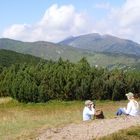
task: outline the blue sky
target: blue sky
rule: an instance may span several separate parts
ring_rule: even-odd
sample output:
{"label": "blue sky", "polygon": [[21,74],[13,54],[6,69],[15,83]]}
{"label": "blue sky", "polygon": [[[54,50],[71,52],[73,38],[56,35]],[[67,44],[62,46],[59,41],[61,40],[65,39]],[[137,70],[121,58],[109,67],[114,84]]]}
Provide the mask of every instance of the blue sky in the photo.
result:
{"label": "blue sky", "polygon": [[71,4],[74,5],[77,11],[84,11],[88,12],[89,15],[92,16],[96,17],[97,19],[101,17],[101,16],[105,16],[106,11],[93,7],[97,4],[100,3],[107,2],[115,6],[121,6],[121,4],[125,1],[123,0],[83,0],[0,0],[0,14],[1,24],[0,29],[1,31],[8,26],[12,24],[19,23],[30,23],[30,24],[35,22],[41,18],[46,10],[52,5],[54,4],[58,4],[59,6],[63,5],[67,5]]}
{"label": "blue sky", "polygon": [[[132,36],[135,41],[140,42],[140,38],[138,36],[139,26],[140,20],[140,11],[137,9],[140,9],[140,1],[138,0],[78,0],[0,0],[0,37],[6,37],[26,41],[30,41],[43,40],[56,42],[65,38],[72,35],[77,35],[84,34],[92,32],[97,32],[101,34],[111,34],[119,37],[131,39]],[[129,13],[131,8],[131,13]],[[35,32],[36,36],[34,37]]]}

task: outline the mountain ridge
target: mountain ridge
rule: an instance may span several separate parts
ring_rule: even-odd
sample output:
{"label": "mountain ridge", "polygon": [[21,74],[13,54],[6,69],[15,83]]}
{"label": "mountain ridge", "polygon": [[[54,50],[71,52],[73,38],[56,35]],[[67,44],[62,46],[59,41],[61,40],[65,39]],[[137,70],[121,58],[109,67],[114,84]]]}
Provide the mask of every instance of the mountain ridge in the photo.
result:
{"label": "mountain ridge", "polygon": [[0,39],[0,49],[12,50],[13,51],[25,54],[29,54],[34,56],[49,60],[50,59],[57,61],[60,57],[64,60],[68,60],[72,62],[76,62],[79,61],[82,57],[86,57],[89,63],[93,66],[95,66],[96,65],[105,67],[118,65],[125,66],[131,66],[135,64],[140,63],[140,57],[139,55],[131,54],[126,54],[122,52],[121,53],[119,52],[111,53],[113,52],[100,52],[92,51],[86,48],[80,48],[72,47],[67,45],[54,43],[50,42],[43,41],[29,42],[18,41],[10,39],[5,38],[1,38],[3,39]]}
{"label": "mountain ridge", "polygon": [[68,39],[64,39],[64,40],[59,42],[58,44],[67,45],[77,48],[87,49],[88,50],[96,52],[102,52],[117,53],[121,53],[137,55],[139,56],[140,54],[140,44],[137,43],[131,40],[126,39],[122,39],[114,36],[108,35],[101,35],[97,33],[91,33],[93,34],[89,34],[73,37],[72,37]]}

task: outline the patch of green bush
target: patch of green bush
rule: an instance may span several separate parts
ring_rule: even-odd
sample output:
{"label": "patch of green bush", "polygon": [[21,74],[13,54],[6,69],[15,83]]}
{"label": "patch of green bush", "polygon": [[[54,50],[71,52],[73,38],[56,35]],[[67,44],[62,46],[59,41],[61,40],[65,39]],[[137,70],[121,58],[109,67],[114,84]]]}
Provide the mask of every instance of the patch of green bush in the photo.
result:
{"label": "patch of green bush", "polygon": [[16,64],[2,70],[0,74],[0,96],[10,96],[17,100],[21,102],[45,102],[53,99],[62,100],[84,100],[88,99],[95,100],[120,100],[125,99],[125,93],[130,91],[136,93],[140,93],[140,71],[129,71],[117,70],[117,69],[110,71],[106,69],[101,68],[91,67],[85,58],[82,58],[79,62],[75,64],[68,61],[64,61],[60,58],[57,62],[49,61],[47,63],[41,62],[36,65],[26,64]]}

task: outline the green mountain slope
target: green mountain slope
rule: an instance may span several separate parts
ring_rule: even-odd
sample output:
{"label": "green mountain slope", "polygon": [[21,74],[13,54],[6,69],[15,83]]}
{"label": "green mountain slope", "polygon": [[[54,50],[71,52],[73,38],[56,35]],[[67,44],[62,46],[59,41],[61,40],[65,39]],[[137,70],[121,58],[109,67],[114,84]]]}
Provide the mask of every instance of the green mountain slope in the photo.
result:
{"label": "green mountain slope", "polygon": [[131,55],[124,55],[120,53],[116,54],[112,53],[100,53],[94,52],[84,49],[76,48],[69,46],[61,45],[53,43],[41,41],[35,42],[24,42],[8,39],[0,39],[0,49],[4,49],[11,50],[22,53],[26,54],[30,54],[36,56],[46,59],[58,60],[61,56],[64,60],[68,60],[67,59],[73,62],[75,62],[79,61],[82,57],[86,57],[90,64],[92,65],[105,66],[103,67],[109,66],[107,67],[113,66],[114,68],[114,65],[121,66],[121,67],[126,65],[128,66],[137,65],[137,63],[140,63],[140,58],[139,56]]}
{"label": "green mountain slope", "polygon": [[130,54],[140,56],[140,44],[134,42],[130,40],[120,39],[120,38],[109,35],[102,35],[95,33],[92,34],[88,34],[75,37],[71,37],[64,40],[58,43],[60,44],[73,46],[73,47],[85,49],[96,52],[106,52],[113,53]]}

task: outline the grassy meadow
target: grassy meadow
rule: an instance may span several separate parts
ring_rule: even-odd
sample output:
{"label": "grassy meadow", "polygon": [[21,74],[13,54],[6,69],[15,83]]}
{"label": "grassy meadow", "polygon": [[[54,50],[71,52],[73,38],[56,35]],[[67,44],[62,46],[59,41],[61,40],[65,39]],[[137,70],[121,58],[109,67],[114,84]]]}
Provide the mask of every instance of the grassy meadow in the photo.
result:
{"label": "grassy meadow", "polygon": [[[50,101],[46,103],[40,103],[34,104],[36,103],[30,103],[26,104],[17,102],[18,101],[11,99],[13,98],[0,98],[0,140],[17,140],[21,139],[22,140],[33,139],[42,131],[47,128],[54,127],[63,126],[70,123],[78,123],[82,122],[82,111],[84,106],[84,102],[80,101]],[[96,108],[99,108],[103,110],[106,118],[113,118],[115,114],[116,109],[121,106],[126,106],[127,101],[120,101],[116,102],[110,101],[96,101]]]}

